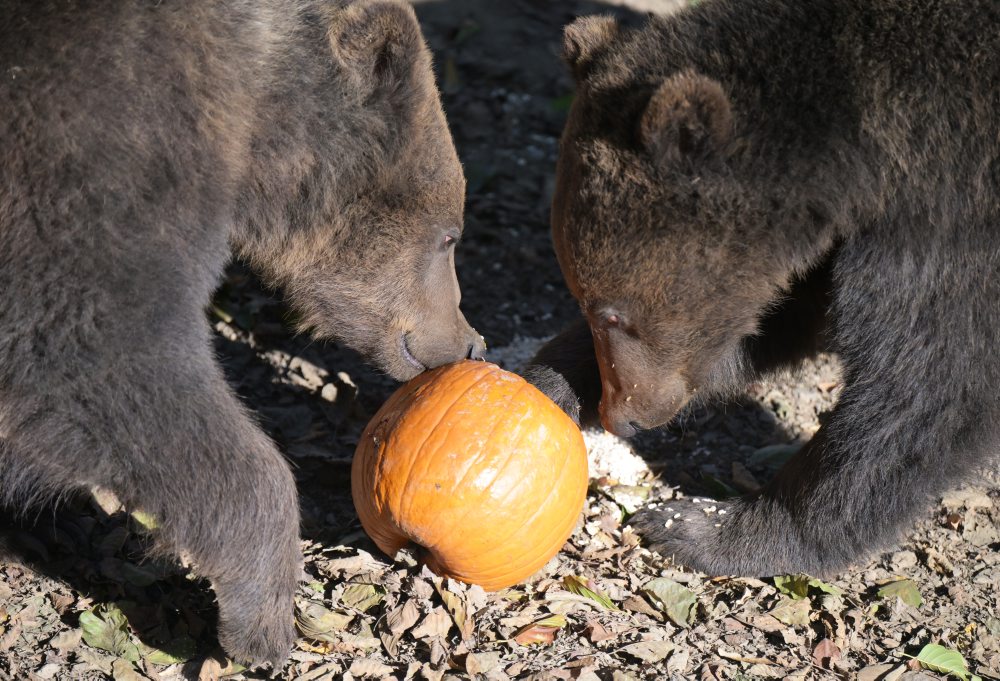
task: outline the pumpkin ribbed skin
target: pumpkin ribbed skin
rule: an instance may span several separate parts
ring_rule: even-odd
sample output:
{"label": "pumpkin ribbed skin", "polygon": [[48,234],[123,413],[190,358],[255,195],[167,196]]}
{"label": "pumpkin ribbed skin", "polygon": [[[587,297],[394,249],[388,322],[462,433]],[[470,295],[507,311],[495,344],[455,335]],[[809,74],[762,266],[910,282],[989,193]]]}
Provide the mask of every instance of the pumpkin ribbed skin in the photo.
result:
{"label": "pumpkin ribbed skin", "polygon": [[428,371],[399,388],[381,408],[364,431],[352,464],[352,496],[363,527],[380,549],[390,556],[411,543],[421,547],[425,562],[436,573],[494,590],[518,583],[540,569],[564,544],[577,522],[586,494],[588,479],[586,450],[580,430],[553,402],[520,377],[483,361],[465,361]]}

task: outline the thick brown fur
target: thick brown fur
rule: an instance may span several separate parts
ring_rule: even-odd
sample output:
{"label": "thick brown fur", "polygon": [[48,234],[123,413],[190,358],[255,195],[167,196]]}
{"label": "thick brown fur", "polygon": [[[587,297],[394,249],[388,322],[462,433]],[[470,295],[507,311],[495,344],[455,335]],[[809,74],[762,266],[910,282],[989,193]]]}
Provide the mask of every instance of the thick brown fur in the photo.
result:
{"label": "thick brown fur", "polygon": [[434,87],[429,56],[410,6],[394,1],[233,0],[225,3],[45,1],[0,2],[0,470],[0,502],[22,510],[75,489],[103,487],[161,519],[161,550],[187,553],[213,585],[220,605],[220,641],[231,656],[242,662],[281,662],[293,641],[293,595],[300,570],[298,498],[288,464],[229,389],[213,356],[205,308],[232,251],[252,263],[271,283],[282,286],[314,332],[347,343],[397,379],[482,351],[482,342],[461,316],[452,249],[462,229],[464,180]]}
{"label": "thick brown fur", "polygon": [[[815,437],[761,493],[728,505],[726,514],[708,516],[695,506],[645,511],[634,521],[650,545],[692,567],[715,574],[827,573],[893,541],[930,499],[986,461],[998,447],[1000,348],[1000,136],[1000,10],[993,1],[708,0],[670,17],[653,19],[642,30],[590,32],[586,24],[567,30],[566,56],[578,78],[578,91],[563,138],[552,217],[554,242],[566,280],[586,319],[544,348],[527,375],[572,414],[580,410],[579,395],[598,394],[603,425],[621,435],[664,424],[690,401],[727,395],[774,369],[790,365],[826,341],[843,360],[845,387],[838,404]],[[576,62],[581,45],[592,45],[585,67]]]}

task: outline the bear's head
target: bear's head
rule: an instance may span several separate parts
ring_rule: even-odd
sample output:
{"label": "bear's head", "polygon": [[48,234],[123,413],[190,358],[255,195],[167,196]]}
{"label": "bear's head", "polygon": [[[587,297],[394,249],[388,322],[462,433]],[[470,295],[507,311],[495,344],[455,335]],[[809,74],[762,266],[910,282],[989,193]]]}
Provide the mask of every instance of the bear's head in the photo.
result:
{"label": "bear's head", "polygon": [[251,180],[242,194],[240,227],[233,240],[238,252],[260,268],[270,280],[284,288],[300,317],[300,325],[316,334],[346,343],[395,379],[405,380],[425,369],[484,353],[484,341],[468,324],[459,308],[460,296],[453,251],[462,237],[465,181],[434,83],[430,57],[412,8],[401,1],[363,0],[326,5],[301,17],[294,52],[276,48],[286,67],[277,74],[252,146]]}
{"label": "bear's head", "polygon": [[795,240],[768,235],[775,221],[814,220],[806,198],[780,195],[780,187],[771,185],[781,170],[756,158],[757,148],[739,133],[738,111],[725,84],[703,72],[684,49],[666,55],[657,52],[661,43],[676,39],[667,23],[628,32],[609,17],[588,17],[571,24],[565,32],[564,53],[578,86],[561,143],[552,216],[553,240],[562,272],[591,327],[602,380],[601,419],[606,429],[624,436],[668,422],[692,397],[733,387],[745,340],[757,332],[759,321],[794,275],[792,262],[801,263],[814,255],[798,253]]}

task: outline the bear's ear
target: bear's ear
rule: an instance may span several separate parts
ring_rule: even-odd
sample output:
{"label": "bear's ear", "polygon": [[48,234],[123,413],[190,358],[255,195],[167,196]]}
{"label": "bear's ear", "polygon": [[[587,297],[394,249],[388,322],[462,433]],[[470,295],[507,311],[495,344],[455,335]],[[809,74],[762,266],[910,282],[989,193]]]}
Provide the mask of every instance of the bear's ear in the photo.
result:
{"label": "bear's ear", "polygon": [[641,143],[659,163],[676,164],[725,154],[733,133],[733,122],[729,98],[717,81],[689,70],[674,75],[656,88],[640,118],[638,133]]}
{"label": "bear's ear", "polygon": [[329,29],[329,38],[335,57],[348,68],[351,76],[359,80],[358,85],[370,91],[384,85],[396,83],[410,73],[423,48],[423,40],[415,14],[410,5],[396,0],[361,0],[336,11]]}
{"label": "bear's ear", "polygon": [[594,57],[604,50],[618,36],[620,27],[616,19],[610,16],[590,16],[579,18],[564,29],[563,58],[570,67],[577,80],[583,77]]}

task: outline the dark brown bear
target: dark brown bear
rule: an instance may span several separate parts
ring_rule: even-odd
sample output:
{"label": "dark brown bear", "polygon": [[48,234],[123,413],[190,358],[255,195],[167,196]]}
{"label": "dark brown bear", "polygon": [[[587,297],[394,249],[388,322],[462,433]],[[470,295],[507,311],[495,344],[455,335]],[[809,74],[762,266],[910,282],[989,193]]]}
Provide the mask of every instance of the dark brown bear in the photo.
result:
{"label": "dark brown bear", "polygon": [[284,0],[216,2],[45,2],[0,2],[0,501],[21,509],[75,489],[97,486],[113,490],[125,503],[160,517],[162,550],[186,553],[212,582],[220,605],[220,640],[229,654],[240,661],[277,663],[286,656],[293,638],[293,595],[300,569],[297,496],[289,466],[226,385],[212,352],[204,309],[232,252],[247,260],[288,293],[308,327],[357,349],[397,380],[410,378],[425,368],[481,353],[482,343],[460,313],[452,249],[462,230],[464,181],[433,82],[430,59],[411,8],[402,2]]}
{"label": "dark brown bear", "polygon": [[586,318],[542,350],[528,376],[572,413],[597,394],[604,427],[623,436],[667,422],[691,400],[723,396],[813,350],[824,333],[844,364],[843,395],[816,435],[760,494],[740,500],[709,516],[692,506],[646,511],[634,521],[651,546],[693,568],[716,574],[768,575],[801,571],[827,574],[894,540],[932,498],[973,470],[995,451],[1000,423],[1000,135],[1000,5],[992,1],[896,0],[708,0],[671,17],[653,19],[643,29],[627,32],[610,19],[585,18],[567,28],[564,51],[579,85],[562,143],[551,224],[561,269]]}

